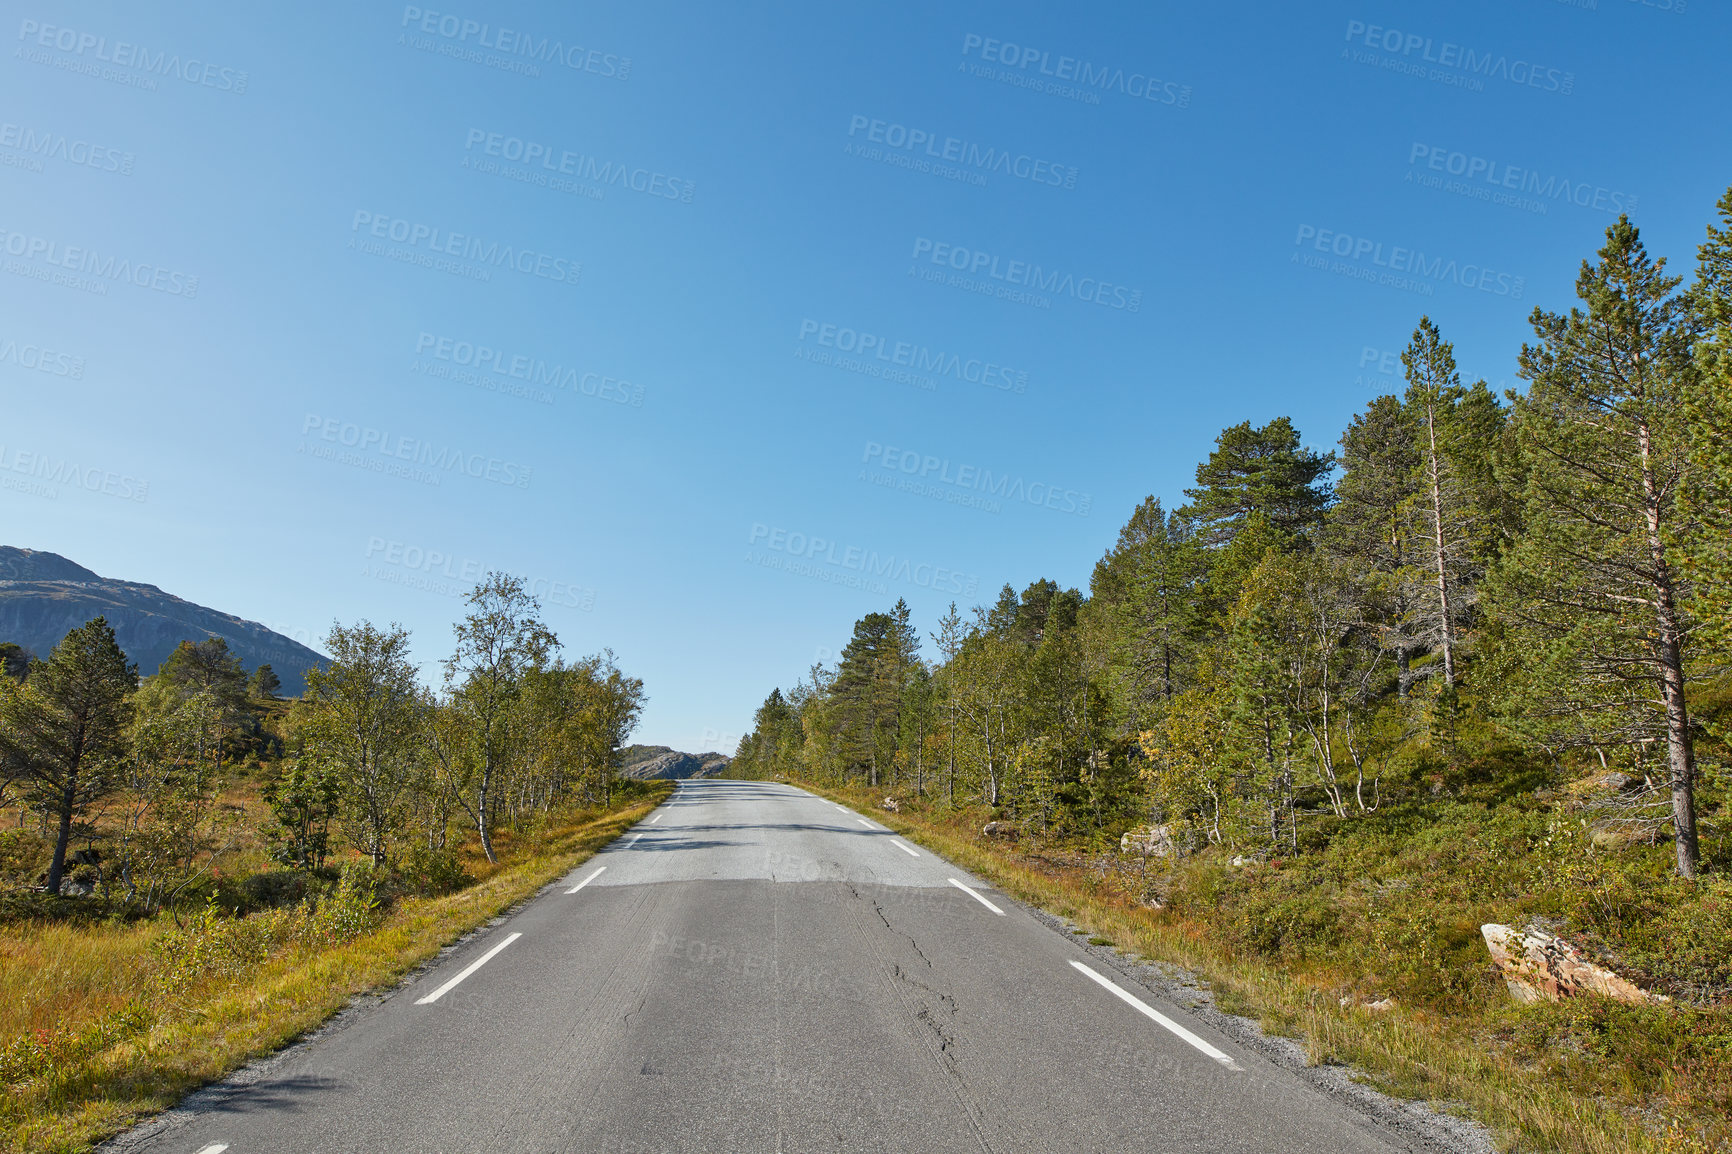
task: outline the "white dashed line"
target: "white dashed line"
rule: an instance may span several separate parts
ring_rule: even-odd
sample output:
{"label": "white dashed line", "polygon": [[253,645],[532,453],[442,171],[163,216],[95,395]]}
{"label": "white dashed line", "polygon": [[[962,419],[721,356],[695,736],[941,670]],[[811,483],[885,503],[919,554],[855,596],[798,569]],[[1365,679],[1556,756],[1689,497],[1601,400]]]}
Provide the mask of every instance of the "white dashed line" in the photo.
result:
{"label": "white dashed line", "polygon": [[202,1148],[195,1154],[221,1154],[228,1149],[227,1143],[213,1143]]}
{"label": "white dashed line", "polygon": [[900,840],[893,839],[891,843],[913,856],[919,857],[918,852]]}
{"label": "white dashed line", "polygon": [[596,879],[607,867],[603,866],[565,893],[573,895]]}
{"label": "white dashed line", "polygon": [[661,818],[663,816],[661,812],[657,812],[654,816],[651,817],[649,824],[656,824]]}
{"label": "white dashed line", "polygon": [[505,948],[520,937],[521,933],[513,932],[502,941],[432,993],[416,1001],[415,1005],[423,1005],[433,1003],[474,973]]}
{"label": "white dashed line", "polygon": [[633,835],[628,842],[626,848],[630,848],[633,845],[644,835],[640,832]]}
{"label": "white dashed line", "polygon": [[1235,1070],[1243,1069],[1228,1055],[1179,1024],[1170,1019],[1084,964],[1073,960],[1070,964],[1088,977],[1179,1038],[1226,1067]]}
{"label": "white dashed line", "polygon": [[1004,916],[1004,911],[986,899],[983,895],[954,878],[949,878],[949,883],[966,893],[997,915]]}
{"label": "white dashed line", "polygon": [[864,819],[859,819],[855,819],[862,825],[869,829],[874,829],[876,828],[869,822]]}

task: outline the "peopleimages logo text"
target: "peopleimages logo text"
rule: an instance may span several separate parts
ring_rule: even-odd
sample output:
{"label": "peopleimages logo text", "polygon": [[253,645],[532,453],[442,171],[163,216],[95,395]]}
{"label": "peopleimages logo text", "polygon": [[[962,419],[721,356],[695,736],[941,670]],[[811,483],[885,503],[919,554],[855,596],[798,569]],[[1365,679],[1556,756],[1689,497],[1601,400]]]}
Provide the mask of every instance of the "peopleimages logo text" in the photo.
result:
{"label": "peopleimages logo text", "polygon": [[1473,185],[1484,184],[1496,193],[1505,190],[1518,195],[1530,196],[1554,202],[1561,200],[1574,205],[1616,215],[1636,212],[1638,201],[1636,196],[1587,182],[1551,175],[1543,177],[1539,171],[1416,141],[1410,146],[1408,179],[1412,181],[1416,169],[1456,177]]}
{"label": "peopleimages logo text", "polygon": [[[452,595],[464,595],[490,570],[499,568],[472,558],[459,557],[441,550],[371,535],[364,556],[369,560],[423,575],[433,580],[454,583],[447,587],[429,586],[431,591],[442,592],[449,588]],[[544,602],[588,611],[593,608],[596,590],[576,583],[542,578],[524,578],[525,587],[531,595]]]}
{"label": "peopleimages logo text", "polygon": [[[1525,287],[1525,278],[1473,263],[1462,263],[1439,256],[1429,256],[1420,249],[1386,244],[1364,237],[1303,224],[1298,227],[1294,243],[1297,248],[1307,248],[1370,268],[1368,272],[1378,269],[1423,283],[1446,282],[1495,295],[1521,299]],[[1295,252],[1294,259],[1299,260],[1301,253]]]}
{"label": "peopleimages logo text", "polygon": [[487,240],[478,236],[445,230],[438,227],[365,210],[355,210],[350,231],[373,238],[406,245],[411,249],[499,268],[504,268],[558,283],[576,284],[581,273],[582,263],[548,253]]}
{"label": "peopleimages logo text", "polygon": [[967,596],[975,595],[979,577],[893,555],[881,556],[877,551],[838,542],[819,536],[754,522],[749,533],[748,544],[812,563],[826,565],[870,578],[907,581],[919,587]]}
{"label": "peopleimages logo text", "polygon": [[932,349],[925,345],[898,340],[840,325],[803,318],[799,330],[799,340],[860,357],[868,357],[917,372],[985,386],[1009,392],[1024,393],[1027,387],[1027,372],[993,361]]}
{"label": "peopleimages logo text", "polygon": [[623,81],[628,79],[632,62],[630,58],[507,27],[413,6],[405,6],[400,26],[461,45],[468,45],[541,64],[560,64],[568,69]]}
{"label": "peopleimages logo text", "polygon": [[[387,431],[308,413],[303,422],[302,435],[316,435],[319,440],[380,458],[380,466],[408,462],[394,470],[407,475],[431,469],[432,483],[437,484],[440,473],[457,472],[470,477],[512,487],[528,488],[533,471],[533,467],[408,436],[394,435]],[[339,460],[345,464],[355,464],[379,473],[393,470],[365,464],[371,457],[357,456],[356,460]],[[426,480],[424,476],[411,476],[417,480]]]}
{"label": "peopleimages logo text", "polygon": [[1046,159],[938,134],[930,130],[855,114],[850,118],[849,137],[923,156],[939,162],[961,165],[984,173],[997,174],[1055,187],[1074,188],[1079,172],[1074,166],[1058,164]]}
{"label": "peopleimages logo text", "polygon": [[984,494],[989,497],[1087,516],[1093,503],[1090,494],[1045,482],[1027,482],[1024,478],[1006,473],[994,474],[992,470],[967,464],[954,465],[950,460],[869,440],[865,445],[862,462],[890,472]]}
{"label": "peopleimages logo text", "polygon": [[[106,282],[122,282],[168,295],[192,298],[197,296],[199,281],[197,276],[147,262],[139,262],[84,246],[64,244],[54,239],[13,231],[0,224],[0,249],[5,255],[63,270],[72,286],[102,294],[106,293]],[[21,265],[19,271],[29,274]]]}
{"label": "peopleimages logo text", "polygon": [[[148,499],[149,482],[97,466],[86,466],[69,457],[56,457],[48,453],[23,450],[0,443],[0,473],[13,473],[35,478],[52,485],[61,485],[142,503]],[[56,495],[51,491],[38,494],[52,498]]]}
{"label": "peopleimages logo text", "polygon": [[135,157],[131,152],[46,130],[40,131],[9,122],[0,124],[0,148],[10,149],[36,160],[55,159],[71,165],[126,175],[132,175]]}
{"label": "peopleimages logo text", "polygon": [[[1349,19],[1344,40],[1405,62],[1415,68],[1427,64],[1483,80],[1500,80],[1517,85],[1568,95],[1573,93],[1574,73],[1520,59],[1513,60],[1501,53],[1483,52],[1449,41],[1437,41],[1428,36]],[[1349,49],[1343,49],[1343,56],[1351,58]]]}
{"label": "peopleimages logo text", "polygon": [[529,385],[564,390],[619,404],[642,405],[643,387],[631,382],[574,366],[566,366],[529,355],[502,350],[488,345],[422,331],[415,341],[415,352],[458,367],[524,382]]}
{"label": "peopleimages logo text", "polygon": [[83,357],[27,341],[23,342],[7,337],[0,337],[0,364],[13,364],[21,368],[70,379],[83,379],[85,362]]}
{"label": "peopleimages logo text", "polygon": [[1092,91],[1115,91],[1129,97],[1182,108],[1189,104],[1192,91],[1190,86],[1160,79],[1148,73],[1092,63],[1083,59],[1051,53],[1039,48],[969,33],[964,36],[962,55],[1046,77]]}
{"label": "peopleimages logo text", "polygon": [[249,77],[246,71],[225,67],[162,50],[153,51],[145,46],[117,40],[111,43],[104,36],[25,18],[21,23],[17,39],[37,47],[52,49],[81,58],[162,77],[174,77],[191,84],[239,94],[246,91]]}
{"label": "peopleimages logo text", "polygon": [[468,129],[465,145],[466,152],[474,152],[531,168],[539,168],[546,173],[590,182],[603,187],[610,185],[660,198],[691,204],[695,190],[694,182],[649,169],[616,162],[534,141],[477,128]]}
{"label": "peopleimages logo text", "polygon": [[1046,268],[1028,261],[1003,258],[996,254],[917,236],[913,244],[912,259],[951,269],[968,277],[981,277],[1037,292],[1051,293],[1118,310],[1139,312],[1143,291],[1093,277],[1078,277],[1064,270]]}

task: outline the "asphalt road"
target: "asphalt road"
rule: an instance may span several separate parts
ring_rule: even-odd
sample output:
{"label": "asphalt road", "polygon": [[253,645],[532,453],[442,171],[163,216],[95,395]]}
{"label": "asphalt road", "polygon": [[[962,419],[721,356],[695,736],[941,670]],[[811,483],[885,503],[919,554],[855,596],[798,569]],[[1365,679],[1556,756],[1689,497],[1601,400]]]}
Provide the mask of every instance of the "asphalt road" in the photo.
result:
{"label": "asphalt road", "polygon": [[709,780],[688,782],[657,812],[503,923],[463,944],[402,988],[279,1058],[259,1080],[134,1136],[128,1148],[168,1154],[281,1151],[434,1152],[1112,1151],[1357,1152],[1408,1150],[1400,1138],[1125,977],[988,886],[863,816],[786,785]]}

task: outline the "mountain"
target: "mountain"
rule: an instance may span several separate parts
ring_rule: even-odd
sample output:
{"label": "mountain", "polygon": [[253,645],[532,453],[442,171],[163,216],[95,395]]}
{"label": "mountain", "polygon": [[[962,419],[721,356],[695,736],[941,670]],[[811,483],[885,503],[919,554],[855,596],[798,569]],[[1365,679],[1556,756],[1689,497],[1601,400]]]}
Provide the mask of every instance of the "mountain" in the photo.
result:
{"label": "mountain", "polygon": [[57,643],[72,629],[101,614],[114,629],[118,643],[144,675],[153,674],[181,640],[200,641],[212,636],[222,636],[248,671],[268,662],[281,680],[283,695],[296,696],[305,691],[304,670],[329,663],[323,655],[258,623],[186,601],[152,585],[105,578],[55,553],[0,546],[0,642],[13,641],[45,659]]}
{"label": "mountain", "polygon": [[631,745],[622,750],[621,776],[640,780],[663,779],[681,779],[723,776],[731,763],[731,758],[714,752],[693,754],[677,751],[665,746]]}

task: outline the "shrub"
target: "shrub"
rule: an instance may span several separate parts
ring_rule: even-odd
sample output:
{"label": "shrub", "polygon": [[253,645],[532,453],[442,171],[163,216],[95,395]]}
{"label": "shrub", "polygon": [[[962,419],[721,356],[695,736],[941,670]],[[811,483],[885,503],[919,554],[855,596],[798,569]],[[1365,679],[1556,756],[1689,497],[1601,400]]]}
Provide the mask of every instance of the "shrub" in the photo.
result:
{"label": "shrub", "polygon": [[304,944],[321,948],[342,945],[370,929],[383,917],[376,888],[381,879],[370,867],[352,864],[344,869],[336,886],[317,899],[297,928],[297,935]]}
{"label": "shrub", "polygon": [[16,885],[29,884],[47,867],[53,849],[48,842],[32,831],[24,829],[11,829],[0,833],[0,880]]}
{"label": "shrub", "polygon": [[398,866],[398,875],[406,891],[424,896],[438,896],[450,893],[462,888],[472,880],[462,867],[460,860],[450,850],[432,849],[417,844]]}
{"label": "shrub", "polygon": [[305,899],[309,888],[307,873],[296,870],[273,870],[255,874],[245,879],[239,888],[250,910],[271,909],[294,905]]}
{"label": "shrub", "polygon": [[203,908],[157,940],[154,946],[160,981],[166,993],[180,995],[208,977],[231,979],[242,975],[266,959],[273,948],[291,933],[292,915],[285,911],[239,918],[225,915],[213,896]]}

